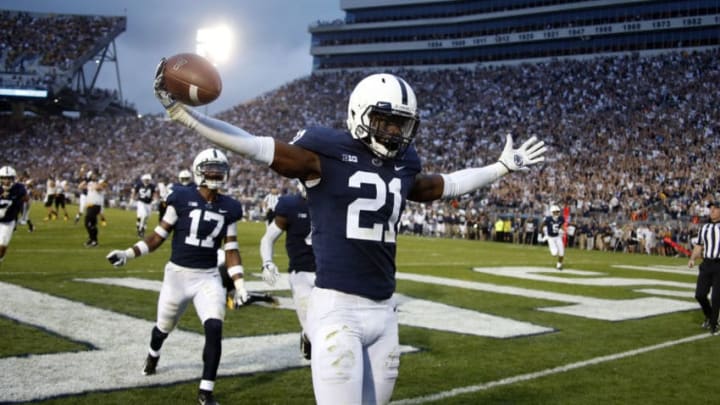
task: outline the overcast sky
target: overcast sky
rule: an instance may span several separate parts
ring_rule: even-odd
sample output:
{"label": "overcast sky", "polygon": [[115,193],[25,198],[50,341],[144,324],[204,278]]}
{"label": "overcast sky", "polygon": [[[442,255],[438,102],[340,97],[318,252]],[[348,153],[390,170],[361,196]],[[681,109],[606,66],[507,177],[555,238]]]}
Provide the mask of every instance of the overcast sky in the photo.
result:
{"label": "overcast sky", "polygon": [[[79,14],[127,16],[127,29],[116,40],[122,89],[125,99],[134,103],[140,113],[161,113],[161,108],[152,95],[152,80],[155,68],[160,58],[182,52],[195,52],[196,30],[222,22],[230,27],[234,35],[234,45],[229,62],[218,67],[223,81],[223,94],[209,106],[209,113],[215,114],[295,79],[308,75],[312,67],[308,26],[318,20],[327,21],[345,17],[340,8],[340,0],[67,0],[0,0],[0,9]],[[106,62],[101,72],[99,87],[116,88],[115,64]]]}

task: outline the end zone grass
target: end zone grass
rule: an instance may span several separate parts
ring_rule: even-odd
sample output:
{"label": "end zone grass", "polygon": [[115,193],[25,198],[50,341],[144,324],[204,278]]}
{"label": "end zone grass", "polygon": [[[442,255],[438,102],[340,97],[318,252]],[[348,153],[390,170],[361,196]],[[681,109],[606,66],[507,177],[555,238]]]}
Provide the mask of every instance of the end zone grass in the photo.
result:
{"label": "end zone grass", "polygon": [[[601,404],[614,403],[691,404],[711,401],[716,387],[715,359],[720,358],[720,340],[708,337],[626,357],[457,395],[452,394],[452,389],[477,386],[677,340],[706,332],[698,328],[703,319],[700,309],[620,322],[610,322],[540,311],[536,308],[563,304],[549,300],[478,291],[399,280],[398,293],[553,328],[553,333],[509,339],[493,339],[405,326],[400,327],[401,343],[421,348],[420,352],[403,356],[393,401],[422,400],[438,393],[447,393],[432,404]],[[100,228],[99,248],[85,248],[86,233],[82,225],[71,223],[76,207],[70,206],[71,221],[43,221],[45,209],[36,203],[31,215],[38,228],[32,235],[25,226],[19,226],[12,239],[5,261],[0,266],[0,281],[144,319],[154,321],[157,296],[155,292],[77,282],[75,278],[134,277],[161,280],[163,267],[169,255],[169,243],[150,255],[132,261],[122,269],[114,269],[104,257],[111,249],[127,247],[136,241],[134,211],[106,210],[109,225]],[[507,277],[500,272],[489,274],[471,272],[471,267],[546,266],[550,272],[555,263],[544,246],[530,247],[498,243],[400,236],[398,244],[398,271],[605,299],[626,299],[646,296],[634,287],[580,286]],[[314,402],[309,367],[281,371],[219,378],[215,394],[220,403],[275,404],[310,404]],[[640,278],[695,283],[696,269],[684,274],[650,272],[613,267],[622,263],[639,266],[686,266],[686,259],[568,249],[565,268],[598,271],[609,277]],[[31,325],[0,317],[0,358],[86,350],[85,346]],[[164,386],[89,393],[40,401],[47,404],[145,403],[150,404],[191,403],[197,390],[197,380]],[[228,313],[224,331],[226,337],[247,336],[297,332],[299,328],[294,312],[253,307]],[[239,239],[246,272],[260,272],[258,245],[265,225],[261,223],[241,223]],[[192,308],[184,315],[178,328],[203,333]],[[278,267],[286,268],[283,240],[275,244]],[[137,353],[139,371],[145,354]],[[27,381],[22,383],[42,386],[44,381]],[[157,222],[157,213],[151,220],[151,229]],[[693,298],[673,298],[693,302]]]}

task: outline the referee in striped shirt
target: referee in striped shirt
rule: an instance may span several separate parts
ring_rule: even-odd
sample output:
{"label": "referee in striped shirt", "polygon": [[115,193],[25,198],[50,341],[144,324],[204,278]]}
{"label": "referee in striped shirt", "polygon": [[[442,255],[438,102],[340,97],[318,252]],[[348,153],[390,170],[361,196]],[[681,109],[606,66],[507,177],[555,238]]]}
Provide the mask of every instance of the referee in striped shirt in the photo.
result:
{"label": "referee in striped shirt", "polygon": [[[694,247],[687,267],[693,268],[696,260],[702,257],[697,280],[695,296],[701,307],[705,317],[702,327],[708,328],[713,335],[718,334],[718,318],[720,307],[720,206],[718,201],[714,201],[709,204],[710,212],[710,222],[702,225],[698,237],[698,243]],[[706,297],[712,288],[711,301]]]}

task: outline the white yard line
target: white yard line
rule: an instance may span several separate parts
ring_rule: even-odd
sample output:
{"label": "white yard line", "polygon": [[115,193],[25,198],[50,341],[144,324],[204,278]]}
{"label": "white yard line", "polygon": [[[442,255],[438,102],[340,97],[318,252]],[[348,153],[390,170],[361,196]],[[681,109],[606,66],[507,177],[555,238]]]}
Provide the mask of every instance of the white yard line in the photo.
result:
{"label": "white yard line", "polygon": [[435,401],[439,401],[460,395],[472,393],[487,390],[495,387],[509,385],[520,382],[528,381],[585,367],[634,356],[648,352],[661,349],[710,337],[712,337],[708,332],[676,340],[669,341],[654,345],[614,354],[594,358],[553,368],[506,378],[486,383],[457,388],[425,396],[400,400],[391,402],[391,405],[401,405],[422,404]]}

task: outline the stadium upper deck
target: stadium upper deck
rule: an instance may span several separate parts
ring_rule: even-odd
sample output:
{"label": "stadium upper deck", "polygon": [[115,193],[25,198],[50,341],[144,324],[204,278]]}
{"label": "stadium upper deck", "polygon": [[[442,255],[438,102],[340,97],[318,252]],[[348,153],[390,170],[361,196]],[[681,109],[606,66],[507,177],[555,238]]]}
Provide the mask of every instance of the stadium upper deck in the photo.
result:
{"label": "stadium upper deck", "polygon": [[[0,113],[11,111],[20,116],[25,109],[42,114],[55,114],[68,110],[88,112],[112,111],[131,112],[122,104],[122,93],[119,82],[117,91],[95,88],[97,74],[105,62],[116,62],[114,39],[126,30],[127,17],[121,16],[78,15],[0,10],[0,46]],[[89,63],[91,67],[86,70],[93,76],[87,79],[84,66]]]}
{"label": "stadium upper deck", "polygon": [[341,0],[341,7],[346,13],[345,21],[315,24],[309,28],[312,38],[313,71],[340,69],[397,66],[408,67],[510,63],[570,57],[574,58],[632,52],[652,53],[719,46],[720,40],[720,0],[706,0],[657,1],[651,0],[599,0],[581,1],[559,0],[511,0],[497,1],[455,0]]}

